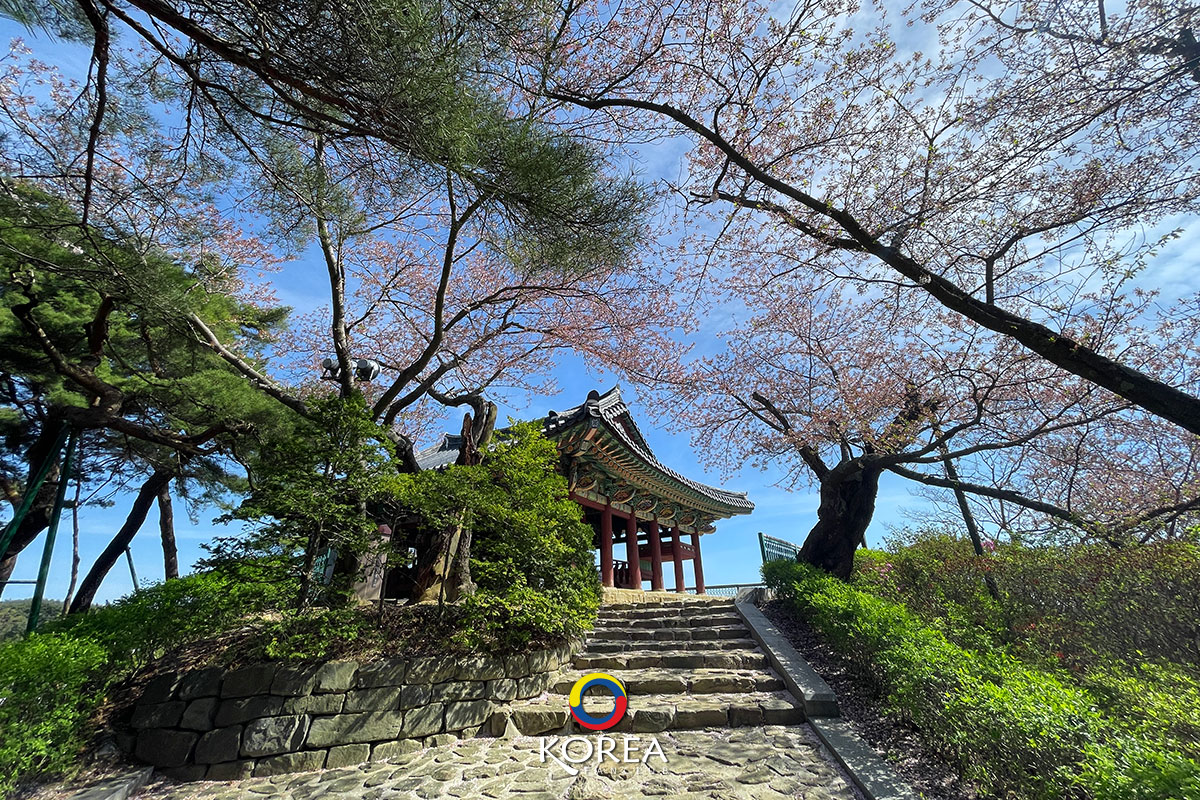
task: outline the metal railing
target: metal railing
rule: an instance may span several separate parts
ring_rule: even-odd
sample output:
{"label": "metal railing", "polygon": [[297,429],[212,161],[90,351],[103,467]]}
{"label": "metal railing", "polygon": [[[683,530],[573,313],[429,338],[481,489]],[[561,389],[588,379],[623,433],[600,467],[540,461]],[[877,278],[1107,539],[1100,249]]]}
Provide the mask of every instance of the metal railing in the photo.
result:
{"label": "metal railing", "polygon": [[[759,583],[746,583],[742,584],[705,585],[705,594],[710,596],[729,597],[734,597],[743,589],[763,588],[765,584]],[[696,587],[685,587],[685,593],[696,594]]]}
{"label": "metal railing", "polygon": [[759,538],[761,557],[764,564],[774,560],[794,560],[801,549],[798,545],[759,532]]}

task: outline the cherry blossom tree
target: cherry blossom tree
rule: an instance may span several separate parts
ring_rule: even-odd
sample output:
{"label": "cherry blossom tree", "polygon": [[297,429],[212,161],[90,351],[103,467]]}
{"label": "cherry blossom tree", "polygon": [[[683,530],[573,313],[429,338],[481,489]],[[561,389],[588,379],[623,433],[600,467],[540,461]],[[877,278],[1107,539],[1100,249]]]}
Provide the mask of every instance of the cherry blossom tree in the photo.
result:
{"label": "cherry blossom tree", "polygon": [[744,459],[788,463],[794,477],[814,475],[822,489],[818,524],[806,542],[805,557],[843,575],[872,510],[877,478],[885,470],[958,494],[960,511],[986,500],[1010,528],[1052,526],[1119,543],[1168,531],[1195,508],[1191,461],[1200,424],[1194,298],[1160,300],[1138,287],[1154,286],[1155,255],[1178,234],[1171,227],[1196,211],[1194,7],[1131,3],[1114,14],[1080,3],[926,3],[901,12],[858,2],[737,3],[692,0],[667,6],[636,1],[603,8],[563,5],[561,33],[536,61],[543,67],[525,88],[559,103],[561,116],[590,135],[631,146],[671,136],[688,143],[681,177],[666,186],[679,198],[678,215],[663,225],[684,234],[669,257],[694,309],[742,313],[715,356],[665,383],[667,391],[688,395],[701,441]]}
{"label": "cherry blossom tree", "polygon": [[[721,454],[728,469],[745,464],[785,466],[785,486],[815,483],[819,488],[817,522],[804,541],[800,557],[844,578],[849,575],[855,548],[864,543],[882,475],[888,472],[939,490],[952,490],[980,555],[984,546],[967,501],[1006,516],[987,515],[984,520],[1007,534],[1044,540],[1047,530],[1079,540],[1102,540],[1116,546],[1168,535],[1200,519],[1200,486],[1194,464],[1200,452],[1194,436],[1033,355],[1012,340],[996,339],[936,305],[914,288],[898,288],[893,307],[877,292],[851,299],[832,287],[798,279],[761,284],[755,276],[741,275],[726,280],[728,296],[753,298],[742,323],[727,331],[718,354],[692,363],[674,378],[672,392],[688,401],[682,423],[696,428],[698,442],[707,452]],[[1127,310],[1135,317],[1144,310],[1135,305]]]}
{"label": "cherry blossom tree", "polygon": [[[179,308],[192,335],[257,390],[309,421],[321,363],[344,399],[363,391],[382,435],[397,445],[398,469],[415,469],[412,446],[441,407],[470,405],[469,440],[476,448],[487,439],[496,414],[484,391],[538,387],[556,350],[574,346],[594,361],[643,372],[676,346],[656,332],[670,305],[665,293],[632,255],[649,201],[630,178],[617,176],[598,148],[564,134],[501,92],[488,74],[509,36],[541,35],[537,20],[520,29],[526,8],[502,3],[479,7],[312,4],[288,10],[229,3],[195,8],[186,16],[166,4],[78,3],[78,14],[63,12],[70,33],[92,45],[92,71],[82,86],[53,78],[48,103],[13,82],[8,85],[9,173],[36,184],[78,211],[83,229],[105,232],[191,263],[222,264],[227,277],[315,253],[328,289],[329,304],[265,344],[237,329],[219,331],[202,315]],[[233,294],[254,303],[256,284],[238,281]],[[380,361],[382,375],[362,365]],[[140,39],[140,50],[117,46]],[[311,36],[317,18],[326,32]]]}
{"label": "cherry blossom tree", "polygon": [[1120,335],[1098,340],[1093,330],[1123,301],[1104,292],[1135,276],[1152,283],[1150,257],[1170,236],[1177,216],[1195,214],[1196,200],[1196,7],[1179,4],[1132,3],[1113,13],[1089,3],[926,3],[895,15],[883,6],[833,0],[777,4],[692,0],[667,6],[633,1],[602,9],[565,5],[563,32],[541,59],[547,68],[533,87],[564,104],[564,114],[599,135],[635,144],[655,136],[681,136],[689,142],[685,176],[674,188],[687,203],[682,222],[693,234],[684,250],[700,254],[683,274],[695,284],[716,261],[782,279],[797,272],[823,275],[847,285],[894,281],[920,289],[946,308],[997,336],[1010,338],[1049,362],[1193,433],[1200,433],[1200,409],[1192,341],[1168,341],[1175,355],[1151,365],[1124,352]]}

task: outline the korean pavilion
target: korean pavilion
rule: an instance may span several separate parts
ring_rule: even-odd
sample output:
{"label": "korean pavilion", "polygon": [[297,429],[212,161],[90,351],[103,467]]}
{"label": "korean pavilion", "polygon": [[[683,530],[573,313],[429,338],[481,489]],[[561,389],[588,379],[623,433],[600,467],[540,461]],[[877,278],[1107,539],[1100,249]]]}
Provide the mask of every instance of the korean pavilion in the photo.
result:
{"label": "korean pavilion", "polygon": [[[557,443],[571,498],[584,509],[584,519],[594,528],[594,545],[599,551],[600,570],[603,586],[664,591],[664,571],[668,563],[673,576],[671,590],[685,592],[684,561],[692,561],[695,593],[705,594],[700,538],[715,531],[714,522],[753,511],[753,504],[744,493],[734,492],[696,482],[657,461],[616,387],[603,394],[592,390],[584,403],[561,413],[551,412],[543,419],[543,433]],[[461,443],[458,436],[446,435],[439,444],[416,455],[421,468],[434,468],[454,461]]]}

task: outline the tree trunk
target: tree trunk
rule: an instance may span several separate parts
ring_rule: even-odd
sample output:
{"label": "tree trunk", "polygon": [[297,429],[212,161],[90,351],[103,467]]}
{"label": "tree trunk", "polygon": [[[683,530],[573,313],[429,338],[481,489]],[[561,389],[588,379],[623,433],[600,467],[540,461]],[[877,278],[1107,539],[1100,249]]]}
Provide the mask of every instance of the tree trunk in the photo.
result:
{"label": "tree trunk", "polygon": [[[982,558],[986,557],[977,525],[969,506],[966,494],[957,484],[953,490],[976,556]],[[959,476],[951,458],[947,447],[943,444],[940,449],[947,477],[952,482],[959,483]],[[999,601],[1000,597],[995,578],[989,573],[985,573],[984,581],[989,593],[995,600]]]}
{"label": "tree trunk", "polygon": [[304,553],[304,558],[301,573],[299,577],[299,586],[295,604],[295,611],[302,611],[310,599],[314,568],[317,555],[318,545],[324,541],[322,533],[319,528],[316,533],[310,533]]}
{"label": "tree trunk", "polygon": [[49,479],[44,483],[38,498],[19,527],[3,558],[0,558],[0,597],[2,597],[6,582],[10,579],[20,553],[48,527],[55,492],[57,488],[57,479],[52,483]]}
{"label": "tree trunk", "polygon": [[[76,480],[75,494],[72,509],[72,555],[69,585],[64,597],[62,609],[62,614],[66,615],[68,613],[78,579],[80,561],[79,548],[80,533],[79,518],[79,512],[81,489],[81,481]],[[82,461],[82,453],[79,460]]]}
{"label": "tree trunk", "polygon": [[173,512],[169,482],[162,487],[158,495],[159,521],[164,560],[164,573],[167,580],[179,578],[177,546],[175,536]]}
{"label": "tree trunk", "polygon": [[478,588],[472,578],[469,564],[471,555],[472,539],[472,533],[469,527],[463,530],[460,538],[458,552],[456,559],[456,573],[452,595],[448,598],[453,602],[461,597],[472,595]]}
{"label": "tree trunk", "polygon": [[419,565],[412,593],[412,601],[420,603],[441,602],[446,599],[447,584],[451,577],[451,569],[460,547],[460,542],[464,528],[460,523],[452,528],[439,532]]}
{"label": "tree trunk", "polygon": [[122,555],[144,522],[155,499],[172,478],[172,473],[168,471],[155,471],[140,489],[125,522],[94,564],[81,583],[79,590],[71,605],[69,613],[73,614],[85,612],[89,609],[101,584],[113,566]]}
{"label": "tree trunk", "polygon": [[799,561],[814,565],[844,580],[851,575],[855,550],[865,539],[865,533],[872,518],[881,470],[868,455],[841,462],[822,477],[820,485],[820,503],[818,509],[818,521],[809,533],[797,557]]}
{"label": "tree trunk", "polygon": [[[491,438],[496,415],[496,405],[488,402],[479,409],[473,419],[471,412],[465,415],[461,432],[463,440],[457,463],[466,466],[476,466],[482,462],[483,456],[481,450]],[[472,542],[472,533],[469,527],[462,529],[455,558],[454,579],[447,593],[447,599],[452,603],[460,597],[474,594],[477,588],[470,573],[470,558]]]}
{"label": "tree trunk", "polygon": [[[477,587],[471,576],[469,563],[472,544],[472,532],[463,522],[464,514],[459,514],[459,523],[452,528],[436,533],[426,551],[418,556],[418,564],[409,602],[452,602],[463,596],[473,594]],[[483,451],[493,434],[497,411],[495,404],[474,397],[472,404],[476,414],[465,413],[461,429],[462,443],[456,465],[475,466],[483,461]]]}
{"label": "tree trunk", "polygon": [[18,555],[14,554],[0,560],[0,597],[2,597],[3,592],[7,585],[15,568]]}

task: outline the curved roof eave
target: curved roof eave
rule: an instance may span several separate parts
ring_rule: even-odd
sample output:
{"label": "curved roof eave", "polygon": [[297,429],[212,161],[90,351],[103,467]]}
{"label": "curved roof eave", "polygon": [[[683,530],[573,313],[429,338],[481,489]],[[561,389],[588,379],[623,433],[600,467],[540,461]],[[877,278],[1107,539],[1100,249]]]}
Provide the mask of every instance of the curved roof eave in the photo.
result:
{"label": "curved roof eave", "polygon": [[543,420],[543,431],[548,437],[571,429],[586,419],[602,423],[621,445],[646,465],[650,470],[659,474],[666,480],[681,484],[711,502],[727,507],[730,516],[749,513],[755,507],[744,492],[734,492],[695,481],[659,462],[653,454],[621,398],[619,386],[615,386],[602,395],[594,391],[590,393],[588,401],[559,414],[553,414]]}

